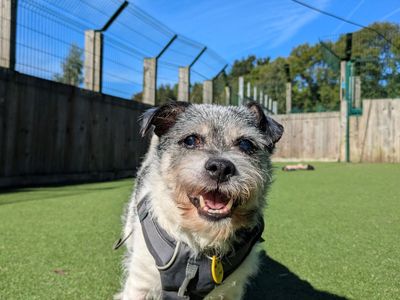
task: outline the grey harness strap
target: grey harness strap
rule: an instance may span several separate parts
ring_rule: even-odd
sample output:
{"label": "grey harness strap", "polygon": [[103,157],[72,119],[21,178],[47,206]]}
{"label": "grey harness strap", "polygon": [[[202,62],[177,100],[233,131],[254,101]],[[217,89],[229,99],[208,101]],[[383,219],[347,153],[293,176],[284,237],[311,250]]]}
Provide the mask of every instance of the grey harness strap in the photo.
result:
{"label": "grey harness strap", "polygon": [[[162,299],[166,300],[199,299],[203,299],[216,285],[212,279],[210,258],[203,254],[195,256],[191,249],[185,243],[177,242],[164,230],[157,223],[151,216],[148,209],[148,196],[138,203],[138,214],[146,244],[149,251],[154,258],[160,274],[162,289]],[[243,241],[233,245],[234,250],[228,255],[222,258],[222,263],[224,271],[224,278],[230,275],[242,262],[247,256],[254,245],[260,238],[265,225],[260,217],[259,225],[251,230],[243,230],[239,234]]]}

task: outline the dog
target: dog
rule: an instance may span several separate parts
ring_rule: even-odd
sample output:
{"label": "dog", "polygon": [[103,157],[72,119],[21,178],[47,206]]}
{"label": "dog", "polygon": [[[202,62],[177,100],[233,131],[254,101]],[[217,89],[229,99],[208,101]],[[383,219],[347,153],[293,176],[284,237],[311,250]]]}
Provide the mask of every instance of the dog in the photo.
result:
{"label": "dog", "polygon": [[205,104],[191,104],[184,102],[172,102],[146,111],[142,117],[141,132],[142,136],[152,133],[149,149],[137,174],[136,186],[123,218],[124,226],[123,235],[116,247],[126,244],[126,255],[123,263],[125,272],[122,291],[114,297],[123,300],[154,299],[242,299],[249,279],[256,274],[261,247],[259,243],[264,226],[263,217],[266,193],[271,183],[272,169],[270,157],[284,130],[282,126],[264,113],[261,107],[255,102],[236,107]]}

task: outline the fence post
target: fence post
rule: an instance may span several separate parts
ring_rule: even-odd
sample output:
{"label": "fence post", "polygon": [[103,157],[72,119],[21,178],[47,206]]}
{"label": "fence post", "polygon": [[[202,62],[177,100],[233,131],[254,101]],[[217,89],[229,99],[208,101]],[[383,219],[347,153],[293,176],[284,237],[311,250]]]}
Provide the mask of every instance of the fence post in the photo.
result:
{"label": "fence post", "polygon": [[278,114],[278,107],[277,103],[278,105],[277,101],[273,101],[272,104],[272,110],[273,114],[276,114],[274,115]]}
{"label": "fence post", "polygon": [[0,67],[6,68],[14,70],[15,69],[16,53],[16,35],[17,13],[17,0],[0,0]]}
{"label": "fence post", "polygon": [[238,80],[238,104],[239,106],[243,105],[244,99],[244,77],[242,76],[240,76]]}
{"label": "fence post", "polygon": [[273,102],[271,97],[268,97],[268,108],[272,113],[272,102]]}
{"label": "fence post", "polygon": [[254,86],[253,91],[253,100],[256,101],[257,101],[258,96],[257,93],[257,86]]}
{"label": "fence post", "polygon": [[263,91],[260,91],[260,96],[259,94],[260,98],[259,96],[259,101],[258,101],[261,106],[263,105],[263,100],[264,98]]}
{"label": "fence post", "polygon": [[346,65],[346,61],[341,61],[340,66],[340,101],[344,101],[346,99],[344,98],[345,92],[345,81]]}
{"label": "fence post", "polygon": [[178,92],[178,100],[180,101],[189,102],[190,92],[190,67],[179,67],[179,73]]}
{"label": "fence post", "polygon": [[266,109],[264,110],[268,110],[268,96],[269,95],[265,94],[263,100],[263,107]]}
{"label": "fence post", "polygon": [[153,106],[157,104],[157,70],[158,60],[167,50],[177,38],[178,36],[175,34],[167,43],[161,50],[157,56],[149,58],[144,58],[143,84],[143,89],[142,102]]}
{"label": "fence post", "polygon": [[156,88],[157,66],[157,58],[145,58],[144,60],[143,83],[143,91],[142,102],[151,105],[156,105]]}
{"label": "fence post", "polygon": [[203,103],[213,104],[213,81],[211,80],[205,80],[203,83]]}
{"label": "fence post", "polygon": [[355,99],[355,107],[357,108],[361,108],[361,80],[360,76],[356,76],[354,77],[355,87],[355,91],[354,95]]}
{"label": "fence post", "polygon": [[102,67],[103,45],[103,33],[95,30],[86,30],[85,33],[85,47],[84,70],[84,85],[86,89],[97,92],[102,92]]}
{"label": "fence post", "polygon": [[225,86],[225,103],[228,107],[231,103],[231,87],[229,86]]}
{"label": "fence post", "polygon": [[247,92],[246,96],[249,98],[251,98],[251,83],[249,82],[247,82]]}
{"label": "fence post", "polygon": [[292,109],[292,84],[291,82],[287,82],[286,85],[286,114],[290,114]]}
{"label": "fence post", "polygon": [[340,146],[339,161],[344,162],[346,161],[346,157],[347,137],[347,133],[348,119],[347,121],[348,115],[348,106],[347,101],[340,101]]}
{"label": "fence post", "polygon": [[349,76],[346,73],[346,67],[347,61],[343,60],[340,65],[340,146],[339,161],[343,162],[348,161],[349,155],[349,149],[348,145],[349,141],[349,106],[348,101],[346,98],[346,76]]}

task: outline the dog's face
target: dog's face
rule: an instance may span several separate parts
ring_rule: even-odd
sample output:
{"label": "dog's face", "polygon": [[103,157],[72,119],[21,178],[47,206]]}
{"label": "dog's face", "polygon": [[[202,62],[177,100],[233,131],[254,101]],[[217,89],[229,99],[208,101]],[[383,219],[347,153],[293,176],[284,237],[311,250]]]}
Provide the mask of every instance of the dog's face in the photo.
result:
{"label": "dog's face", "polygon": [[159,165],[159,171],[167,190],[171,193],[170,198],[180,210],[181,216],[179,220],[183,228],[196,232],[213,230],[217,237],[225,238],[239,228],[253,225],[256,217],[264,203],[264,194],[271,180],[271,168],[269,158],[275,144],[283,134],[283,128],[280,124],[265,116],[260,107],[254,103],[244,107],[227,107],[208,105],[193,105],[177,102],[154,109],[145,114],[143,121],[143,132],[147,131],[154,124],[154,133],[159,136],[159,142],[156,153]]}

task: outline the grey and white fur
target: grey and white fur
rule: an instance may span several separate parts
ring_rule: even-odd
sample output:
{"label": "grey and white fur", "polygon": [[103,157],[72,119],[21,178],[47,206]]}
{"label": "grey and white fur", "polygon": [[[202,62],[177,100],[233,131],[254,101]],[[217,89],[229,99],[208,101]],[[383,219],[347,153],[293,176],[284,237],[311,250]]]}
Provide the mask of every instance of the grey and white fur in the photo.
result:
{"label": "grey and white fur", "polygon": [[[258,103],[251,103],[246,106],[235,107],[203,104],[199,105],[180,102],[172,102],[158,108],[154,108],[145,113],[142,120],[142,135],[152,131],[152,137],[148,152],[138,173],[136,186],[124,217],[124,236],[131,234],[126,241],[127,252],[124,262],[125,275],[122,290],[115,298],[126,300],[149,299],[161,299],[161,286],[160,277],[153,258],[147,249],[137,214],[137,205],[146,194],[149,198],[150,214],[167,233],[176,240],[186,244],[196,253],[223,256],[231,250],[232,243],[238,240],[237,233],[239,229],[252,228],[263,214],[266,192],[271,183],[271,166],[270,157],[276,143],[283,133],[283,127],[264,113]],[[248,279],[258,271],[258,254],[260,247],[257,243],[240,266],[227,278],[207,295],[206,299],[242,299]]]}

